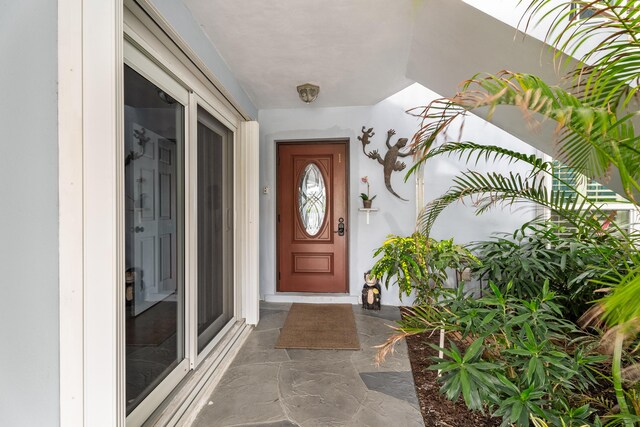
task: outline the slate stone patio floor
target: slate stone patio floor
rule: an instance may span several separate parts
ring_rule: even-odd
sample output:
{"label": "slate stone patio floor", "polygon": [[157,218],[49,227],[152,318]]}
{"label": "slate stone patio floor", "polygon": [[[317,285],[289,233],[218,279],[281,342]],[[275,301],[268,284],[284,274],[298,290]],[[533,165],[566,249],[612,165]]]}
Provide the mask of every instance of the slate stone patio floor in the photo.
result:
{"label": "slate stone patio floor", "polygon": [[322,426],[423,426],[408,358],[406,345],[403,341],[381,366],[376,367],[374,359],[377,350],[372,347],[383,342],[391,331],[387,326],[400,317],[398,307],[385,307],[379,312],[363,310],[357,305],[353,306],[361,347],[361,351],[333,350],[295,350],[273,349],[287,315],[290,304],[262,303],[260,324],[252,331],[240,352],[210,397],[208,405],[203,408],[193,425],[199,427],[266,426],[299,426],[303,427]]}

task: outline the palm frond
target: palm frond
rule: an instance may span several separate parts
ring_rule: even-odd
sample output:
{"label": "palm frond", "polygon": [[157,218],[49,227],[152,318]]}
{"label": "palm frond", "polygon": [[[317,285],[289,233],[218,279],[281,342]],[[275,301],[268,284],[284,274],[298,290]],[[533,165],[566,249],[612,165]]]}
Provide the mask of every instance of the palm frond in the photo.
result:
{"label": "palm frond", "polygon": [[[640,268],[639,264],[635,264],[639,267],[630,270],[626,276],[621,279],[612,292],[601,300],[605,313],[604,318],[611,324],[624,324],[636,319],[640,319],[640,304],[636,304],[640,299]],[[635,261],[640,262],[640,256],[636,254]]]}
{"label": "palm frond", "polygon": [[[539,23],[544,20],[551,20],[546,39],[556,50],[557,58],[564,52],[568,57],[564,64],[575,67],[574,57],[578,62],[578,67],[568,72],[574,83],[573,93],[579,94],[583,101],[591,106],[617,108],[625,108],[636,93],[640,76],[640,11],[639,2],[635,0],[568,0],[559,2],[555,0],[525,0],[528,4],[525,15],[529,16],[524,25],[525,32],[529,25]],[[583,11],[592,11],[590,16],[583,16]]]}
{"label": "palm frond", "polygon": [[[498,106],[514,106],[520,108],[531,126],[537,126],[544,120],[553,120],[558,124],[556,129],[558,158],[575,170],[589,177],[606,181],[611,175],[612,167],[618,168],[626,196],[632,199],[634,192],[640,191],[640,186],[637,181],[640,176],[640,139],[636,137],[630,114],[619,118],[607,108],[589,106],[561,87],[551,87],[535,76],[504,71],[497,75],[478,75],[464,84],[454,98],[435,100],[419,113],[423,120],[423,127],[414,138],[414,147],[418,153],[417,163],[412,172],[431,156],[429,154],[438,135],[447,135],[455,119],[479,108],[489,107],[489,120]],[[459,128],[462,133],[463,122]]]}
{"label": "palm frond", "polygon": [[[483,173],[475,171],[467,171],[462,173],[453,180],[453,186],[443,195],[426,205],[418,219],[418,226],[423,233],[429,234],[436,220],[446,207],[465,198],[470,197],[478,215],[497,205],[509,205],[519,201],[527,200],[549,208],[553,211],[564,217],[573,225],[580,226],[589,221],[577,218],[584,213],[587,207],[593,204],[585,199],[570,197],[561,192],[550,194],[546,187],[543,179],[536,176],[528,176],[523,178],[521,174],[512,172],[506,176],[495,172]],[[597,208],[594,204],[593,208]]]}
{"label": "palm frond", "polygon": [[477,165],[480,160],[489,161],[494,161],[505,160],[509,163],[520,162],[526,163],[532,166],[535,172],[545,170],[550,171],[553,165],[552,162],[547,162],[535,155],[522,153],[499,146],[478,144],[470,141],[462,142],[448,142],[432,149],[426,153],[422,160],[425,161],[432,158],[444,155],[452,157],[457,157],[458,160],[463,160],[467,163],[472,162]]}

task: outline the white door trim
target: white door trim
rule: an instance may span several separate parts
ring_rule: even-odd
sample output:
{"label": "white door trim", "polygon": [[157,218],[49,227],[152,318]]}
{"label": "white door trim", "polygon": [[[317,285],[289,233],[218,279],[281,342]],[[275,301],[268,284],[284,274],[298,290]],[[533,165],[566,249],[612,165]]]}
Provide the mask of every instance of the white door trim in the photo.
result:
{"label": "white door trim", "polygon": [[123,323],[118,321],[125,304],[117,304],[124,288],[119,274],[123,263],[117,249],[120,244],[118,230],[122,227],[121,202],[118,198],[122,184],[119,171],[122,166],[121,117],[118,113],[122,95],[122,23],[123,9],[121,1],[84,2],[77,0],[59,0],[58,5],[58,42],[59,96],[58,100],[59,190],[60,343],[60,424],[67,426],[124,426],[124,382],[120,375],[124,350],[117,347],[118,337],[124,335]]}
{"label": "white door trim", "polygon": [[59,173],[59,261],[60,361],[60,425],[77,426],[83,425],[84,412],[83,303],[83,278],[84,274],[83,251],[83,185],[83,142],[82,128],[83,124],[82,83],[83,68],[82,53],[82,38],[77,35],[82,33],[82,0],[58,0],[58,133],[59,155],[58,159]]}
{"label": "white door trim", "polygon": [[123,6],[120,0],[83,3],[83,121],[84,277],[84,325],[85,425],[98,426],[125,426],[124,347],[118,345],[124,338],[124,304],[118,303],[124,300],[124,274],[117,274],[124,271],[124,248],[123,167],[124,145],[122,140],[123,50],[122,28]]}

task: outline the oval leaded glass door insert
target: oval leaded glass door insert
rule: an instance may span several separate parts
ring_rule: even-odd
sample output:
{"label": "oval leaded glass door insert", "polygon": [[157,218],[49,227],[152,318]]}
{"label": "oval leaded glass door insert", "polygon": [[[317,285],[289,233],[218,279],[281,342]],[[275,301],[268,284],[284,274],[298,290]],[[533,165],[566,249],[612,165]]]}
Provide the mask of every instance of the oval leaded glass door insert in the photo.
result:
{"label": "oval leaded glass door insert", "polygon": [[313,236],[318,233],[323,223],[325,217],[327,200],[325,183],[321,171],[314,163],[309,163],[302,172],[298,192],[298,200],[300,220],[306,231],[309,235]]}

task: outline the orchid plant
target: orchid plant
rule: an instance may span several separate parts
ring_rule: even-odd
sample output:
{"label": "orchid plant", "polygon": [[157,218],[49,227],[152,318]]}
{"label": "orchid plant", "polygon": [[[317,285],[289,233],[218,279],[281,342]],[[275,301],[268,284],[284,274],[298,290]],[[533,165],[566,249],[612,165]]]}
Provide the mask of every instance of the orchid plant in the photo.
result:
{"label": "orchid plant", "polygon": [[368,177],[369,176],[365,176],[361,178],[361,182],[367,185],[367,193],[361,193],[360,197],[363,201],[367,201],[368,200],[372,201],[378,196],[374,195],[373,197],[370,197],[370,183]]}

